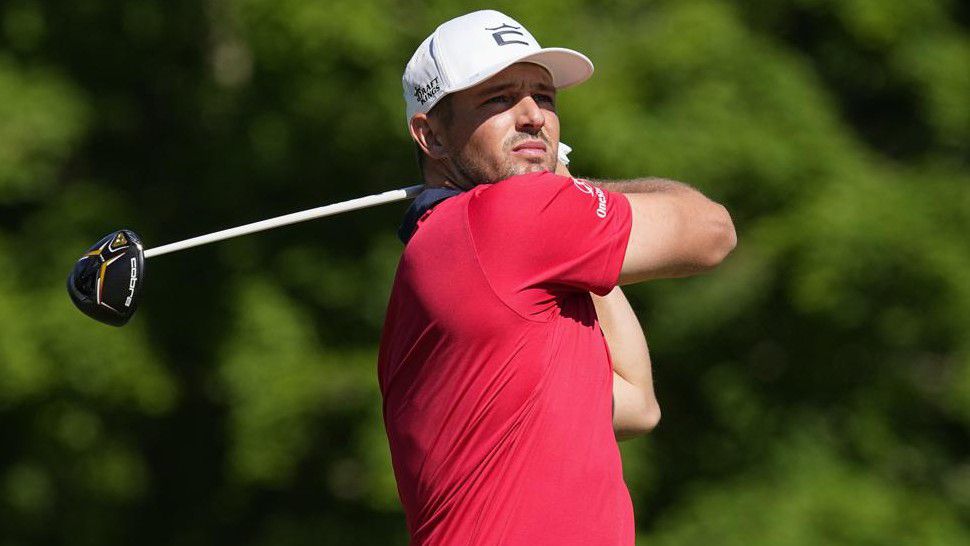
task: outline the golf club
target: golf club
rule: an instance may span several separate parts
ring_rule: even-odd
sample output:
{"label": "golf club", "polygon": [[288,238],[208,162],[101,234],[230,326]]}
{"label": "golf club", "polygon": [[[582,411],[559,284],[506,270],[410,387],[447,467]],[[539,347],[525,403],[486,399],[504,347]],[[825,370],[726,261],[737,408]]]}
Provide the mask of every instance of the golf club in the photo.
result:
{"label": "golf club", "polygon": [[207,234],[145,250],[141,239],[133,230],[121,229],[105,235],[77,260],[67,280],[68,293],[76,306],[89,317],[109,325],[122,326],[128,322],[137,308],[145,277],[145,259],[223,240],[291,224],[415,197],[424,189],[423,184],[404,188],[293,213]]}

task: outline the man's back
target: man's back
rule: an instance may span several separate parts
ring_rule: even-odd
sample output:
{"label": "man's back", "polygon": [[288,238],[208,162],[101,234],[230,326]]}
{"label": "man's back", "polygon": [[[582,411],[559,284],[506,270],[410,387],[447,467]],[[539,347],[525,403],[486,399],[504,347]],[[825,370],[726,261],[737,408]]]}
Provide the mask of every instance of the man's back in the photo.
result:
{"label": "man's back", "polygon": [[401,258],[392,293],[381,345],[378,369],[386,426],[399,490],[414,544],[630,545],[634,539],[632,504],[625,485],[611,421],[612,370],[606,346],[588,292],[606,294],[616,285],[630,230],[630,209],[625,197],[545,172],[480,186],[442,202],[423,217]]}

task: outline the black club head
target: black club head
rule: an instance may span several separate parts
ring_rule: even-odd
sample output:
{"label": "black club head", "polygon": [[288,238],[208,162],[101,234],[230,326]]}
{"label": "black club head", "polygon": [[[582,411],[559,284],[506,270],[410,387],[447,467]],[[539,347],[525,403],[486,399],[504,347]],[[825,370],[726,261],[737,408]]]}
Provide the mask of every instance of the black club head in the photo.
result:
{"label": "black club head", "polygon": [[103,323],[115,326],[122,326],[127,323],[137,308],[145,273],[143,245],[140,238],[132,230],[122,229],[106,235],[88,250],[75,264],[67,280],[67,289],[72,301],[83,313]]}

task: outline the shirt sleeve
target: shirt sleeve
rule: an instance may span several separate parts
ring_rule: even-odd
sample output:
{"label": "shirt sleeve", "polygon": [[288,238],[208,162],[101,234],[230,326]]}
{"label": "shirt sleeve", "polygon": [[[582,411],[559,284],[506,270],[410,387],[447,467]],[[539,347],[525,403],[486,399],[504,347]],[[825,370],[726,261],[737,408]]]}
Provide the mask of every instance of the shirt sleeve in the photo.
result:
{"label": "shirt sleeve", "polygon": [[513,177],[489,186],[468,203],[469,226],[482,269],[494,290],[520,312],[536,313],[535,307],[550,303],[550,297],[565,292],[592,292],[601,296],[609,293],[617,284],[631,229],[631,209],[626,196],[593,186],[585,181],[544,172]]}

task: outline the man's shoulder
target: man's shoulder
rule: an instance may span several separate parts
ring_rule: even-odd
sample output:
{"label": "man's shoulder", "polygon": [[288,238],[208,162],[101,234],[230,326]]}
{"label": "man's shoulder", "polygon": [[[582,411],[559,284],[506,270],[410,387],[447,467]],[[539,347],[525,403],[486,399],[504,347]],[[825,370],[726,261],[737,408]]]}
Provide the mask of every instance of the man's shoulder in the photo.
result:
{"label": "man's shoulder", "polygon": [[485,185],[487,189],[493,191],[497,189],[502,190],[522,189],[532,187],[545,187],[551,184],[562,184],[573,181],[568,177],[561,176],[549,171],[539,171],[512,176],[494,183]]}
{"label": "man's shoulder", "polygon": [[560,192],[565,188],[573,185],[573,178],[564,177],[547,171],[542,171],[513,176],[494,183],[479,185],[473,191],[469,204],[485,205],[495,203],[517,203],[522,204],[546,201]]}

